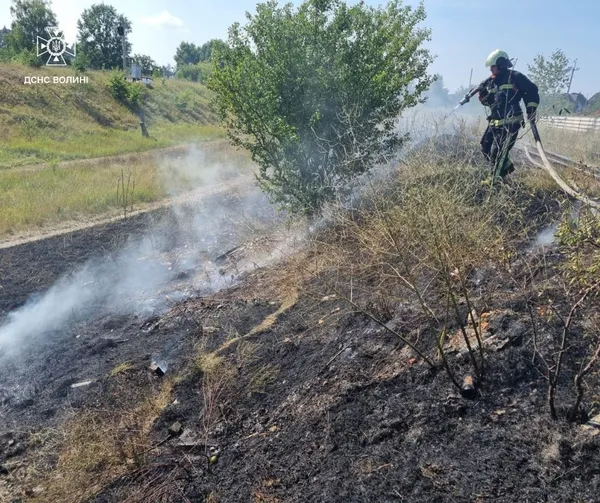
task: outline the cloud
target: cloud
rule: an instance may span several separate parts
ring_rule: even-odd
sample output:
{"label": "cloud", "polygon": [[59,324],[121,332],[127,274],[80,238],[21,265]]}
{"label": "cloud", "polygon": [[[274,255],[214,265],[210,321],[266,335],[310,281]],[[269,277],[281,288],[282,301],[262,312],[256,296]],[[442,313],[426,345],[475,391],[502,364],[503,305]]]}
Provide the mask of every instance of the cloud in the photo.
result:
{"label": "cloud", "polygon": [[153,17],[146,17],[142,19],[142,23],[150,26],[159,28],[170,27],[182,28],[184,24],[183,21],[165,10],[159,14]]}

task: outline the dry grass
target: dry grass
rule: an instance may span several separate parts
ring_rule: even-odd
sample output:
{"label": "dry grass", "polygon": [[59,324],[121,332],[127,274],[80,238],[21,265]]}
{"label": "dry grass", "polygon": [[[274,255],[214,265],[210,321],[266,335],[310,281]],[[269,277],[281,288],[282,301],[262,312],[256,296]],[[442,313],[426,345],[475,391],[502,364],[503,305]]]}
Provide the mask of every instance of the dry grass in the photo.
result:
{"label": "dry grass", "polygon": [[[25,486],[37,487],[38,496],[33,501],[39,501],[73,503],[85,501],[108,483],[127,472],[142,465],[149,450],[148,435],[155,420],[171,400],[172,382],[167,380],[156,393],[145,396],[128,410],[86,410],[78,413],[61,427],[59,441],[54,442],[53,447],[56,451],[56,462],[52,467],[44,466],[39,470],[31,473],[20,482]],[[38,453],[37,459],[45,459]],[[29,490],[26,494],[32,494]]]}
{"label": "dry grass", "polygon": [[120,374],[121,374],[125,373],[134,368],[134,366],[132,362],[122,362],[113,368],[109,374],[109,377],[114,377]]}
{"label": "dry grass", "polygon": [[545,148],[549,151],[551,151],[591,165],[600,166],[600,132],[579,132],[556,128],[540,123],[539,126],[540,135]]}
{"label": "dry grass", "polygon": [[510,242],[517,230],[520,211],[509,193],[498,193],[486,204],[479,204],[474,197],[478,190],[476,174],[469,170],[451,166],[424,165],[406,169],[398,175],[398,186],[391,194],[388,188],[383,195],[376,184],[368,197],[368,209],[361,208],[358,218],[342,210],[336,215],[334,228],[317,243],[321,264],[342,290],[355,298],[366,297],[373,299],[380,298],[382,311],[392,310],[391,301],[402,302],[408,295],[421,297],[421,305],[426,308],[426,298],[439,294],[443,281],[443,272],[457,269],[465,274],[488,262],[505,263],[511,256]]}
{"label": "dry grass", "polygon": [[[381,326],[396,317],[401,306],[411,305],[418,309],[419,324],[434,329],[426,333],[441,334],[415,339],[416,335],[394,332],[427,362],[434,359],[432,351],[444,337],[446,323],[459,323],[463,336],[471,324],[479,332],[476,315],[485,310],[494,294],[502,288],[501,282],[486,282],[486,295],[471,299],[469,279],[478,271],[487,268],[495,269],[498,277],[508,272],[510,263],[516,253],[515,245],[530,232],[529,226],[537,224],[525,218],[525,212],[531,201],[530,191],[521,180],[511,186],[498,187],[491,195],[481,188],[480,181],[487,173],[481,166],[472,165],[467,129],[464,136],[452,142],[452,152],[437,152],[435,143],[402,163],[399,167],[363,180],[357,190],[358,195],[349,209],[347,202],[332,209],[329,215],[330,225],[316,236],[310,246],[312,253],[311,259],[299,264],[301,268],[310,269],[318,281],[319,295],[336,294],[356,310],[364,312]],[[467,318],[461,312],[461,304],[466,304],[474,315]],[[476,373],[483,372],[483,364],[472,360]],[[477,358],[481,361],[485,356],[478,350]]]}

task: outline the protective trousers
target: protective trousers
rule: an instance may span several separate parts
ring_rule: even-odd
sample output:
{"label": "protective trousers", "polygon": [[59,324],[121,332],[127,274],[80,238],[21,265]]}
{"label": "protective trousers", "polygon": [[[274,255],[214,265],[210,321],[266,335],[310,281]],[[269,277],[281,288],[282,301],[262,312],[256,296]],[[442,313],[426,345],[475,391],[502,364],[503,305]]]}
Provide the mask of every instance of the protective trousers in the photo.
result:
{"label": "protective trousers", "polygon": [[520,123],[516,123],[497,127],[489,125],[485,131],[481,140],[481,146],[483,154],[488,161],[492,164],[493,168],[492,176],[498,176],[503,177],[514,171],[514,166],[512,162],[509,158],[509,153],[517,139],[519,130],[521,126]]}

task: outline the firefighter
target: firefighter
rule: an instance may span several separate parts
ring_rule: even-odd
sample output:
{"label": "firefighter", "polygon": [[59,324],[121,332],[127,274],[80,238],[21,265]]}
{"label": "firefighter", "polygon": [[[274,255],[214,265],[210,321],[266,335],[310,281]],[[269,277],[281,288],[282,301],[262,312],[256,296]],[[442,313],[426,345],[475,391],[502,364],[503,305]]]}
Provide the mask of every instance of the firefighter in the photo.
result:
{"label": "firefighter", "polygon": [[514,166],[508,155],[517,140],[519,129],[526,124],[520,103],[523,99],[528,120],[535,122],[536,118],[536,113],[540,100],[537,86],[521,73],[512,69],[512,64],[507,53],[497,48],[487,57],[486,64],[492,74],[485,87],[479,94],[479,99],[482,105],[489,107],[491,111],[487,118],[488,125],[481,140],[481,146],[484,156],[492,165],[492,176],[486,180],[487,185],[499,177],[502,181],[505,176],[514,171]]}

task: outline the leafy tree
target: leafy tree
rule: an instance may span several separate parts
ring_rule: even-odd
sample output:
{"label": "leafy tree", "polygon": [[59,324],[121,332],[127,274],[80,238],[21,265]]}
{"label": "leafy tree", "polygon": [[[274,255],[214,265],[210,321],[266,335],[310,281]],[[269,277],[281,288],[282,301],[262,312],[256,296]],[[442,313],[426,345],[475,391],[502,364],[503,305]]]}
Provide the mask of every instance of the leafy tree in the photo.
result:
{"label": "leafy tree", "polygon": [[175,74],[177,78],[189,80],[195,82],[206,83],[212,73],[212,69],[211,65],[207,62],[201,62],[194,65],[185,65],[180,68]]}
{"label": "leafy tree", "polygon": [[12,31],[4,26],[0,31],[0,49],[5,48],[6,46],[6,39],[5,41],[6,36],[10,34],[11,32]]}
{"label": "leafy tree", "polygon": [[174,58],[178,69],[186,65],[194,65],[200,62],[210,61],[214,50],[225,45],[224,41],[217,39],[213,39],[200,46],[196,46],[195,44],[186,42],[181,42],[176,51]]}
{"label": "leafy tree", "polygon": [[444,108],[450,105],[449,91],[445,88],[444,83],[443,76],[439,74],[435,74],[434,79],[429,88],[424,95],[427,98],[426,105],[430,107],[440,108]]}
{"label": "leafy tree", "polygon": [[74,69],[80,72],[84,72],[90,65],[89,59],[84,51],[78,50],[76,52],[76,56],[73,60],[72,65]]}
{"label": "leafy tree", "polygon": [[530,79],[537,85],[541,95],[546,96],[560,93],[565,91],[570,79],[570,75],[572,68],[567,57],[562,50],[556,50],[548,60],[542,54],[538,54],[534,59],[533,65],[527,65]]}
{"label": "leafy tree", "polygon": [[147,76],[152,75],[154,71],[158,66],[154,60],[150,56],[146,55],[134,54],[131,60],[141,66],[142,74]]}
{"label": "leafy tree", "polygon": [[176,51],[174,58],[178,69],[185,65],[194,65],[200,61],[200,48],[192,43],[185,42],[181,42]]}
{"label": "leafy tree", "polygon": [[430,31],[416,27],[426,17],[423,5],[414,10],[397,0],[390,0],[386,7],[368,7],[362,2],[351,7],[338,0],[307,0],[296,9],[291,2],[280,8],[275,0],[257,4],[256,15],[247,14],[248,24],[243,27],[236,23],[230,27],[228,43],[217,50],[209,86],[215,92],[217,108],[234,143],[248,149],[259,166],[258,183],[273,201],[291,211],[315,215],[325,202],[342,193],[349,180],[363,173],[395,151],[406,137],[398,137],[394,123],[402,111],[417,104],[432,80],[427,71],[432,56],[421,46],[429,39]]}
{"label": "leafy tree", "polygon": [[199,62],[210,61],[212,58],[212,54],[215,49],[222,48],[226,43],[219,39],[212,39],[202,45],[199,49]]}
{"label": "leafy tree", "polygon": [[35,51],[37,46],[37,35],[47,39],[49,35],[46,29],[52,27],[56,27],[58,24],[55,13],[51,10],[51,2],[46,0],[13,0],[10,10],[13,20],[11,26],[11,32],[5,36],[5,42],[12,51],[16,54],[25,51]]}
{"label": "leafy tree", "polygon": [[[95,4],[84,10],[77,23],[79,43],[77,49],[85,52],[89,60],[89,67],[97,69],[106,69],[123,68],[123,55],[122,38],[118,33],[119,26],[123,26],[126,34],[131,33],[131,22],[123,15],[118,13],[114,7],[106,4]],[[128,57],[132,46],[127,41],[125,51]]]}
{"label": "leafy tree", "polygon": [[160,67],[160,72],[162,76],[169,77],[175,75],[175,70],[170,64],[168,65],[164,65]]}
{"label": "leafy tree", "polygon": [[7,43],[7,37],[11,32],[11,30],[5,27],[0,31],[0,62],[9,62],[12,58],[12,51],[8,48]]}

